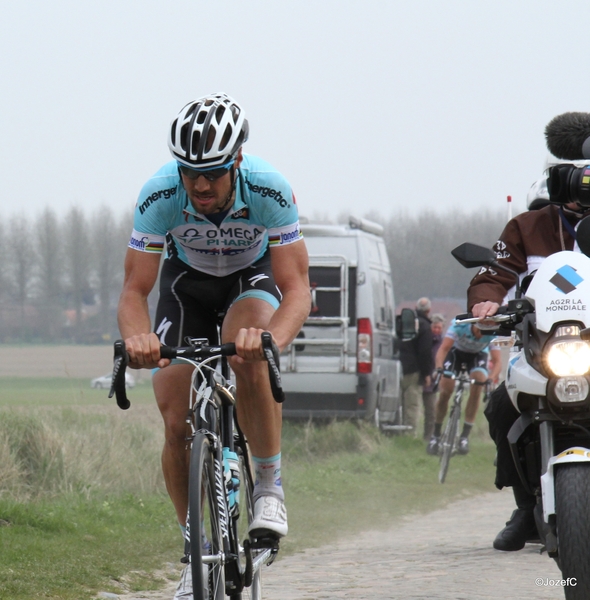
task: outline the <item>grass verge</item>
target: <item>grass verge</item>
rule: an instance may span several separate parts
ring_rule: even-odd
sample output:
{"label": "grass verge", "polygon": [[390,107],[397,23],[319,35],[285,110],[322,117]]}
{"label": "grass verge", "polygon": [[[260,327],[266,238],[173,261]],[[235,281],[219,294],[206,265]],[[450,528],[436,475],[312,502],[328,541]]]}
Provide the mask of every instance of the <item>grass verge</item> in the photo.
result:
{"label": "grass verge", "polygon": [[[153,574],[177,570],[183,546],[171,504],[164,490],[159,461],[162,439],[160,418],[147,390],[133,390],[131,411],[119,411],[104,394],[68,380],[50,383],[51,392],[34,380],[29,390],[21,381],[2,387],[0,398],[0,597],[21,600],[35,598],[78,600],[96,598],[99,591],[116,592],[146,590],[161,586],[166,576]],[[283,436],[284,478],[291,531],[282,544],[282,557],[370,528],[391,527],[400,516],[439,508],[455,499],[492,489],[494,446],[488,441],[481,417],[472,435],[472,448],[469,456],[453,458],[445,485],[438,484],[438,460],[426,455],[423,441],[400,436],[386,437],[368,425],[340,422],[321,425],[285,423]],[[67,395],[73,389],[80,389],[80,394]]]}

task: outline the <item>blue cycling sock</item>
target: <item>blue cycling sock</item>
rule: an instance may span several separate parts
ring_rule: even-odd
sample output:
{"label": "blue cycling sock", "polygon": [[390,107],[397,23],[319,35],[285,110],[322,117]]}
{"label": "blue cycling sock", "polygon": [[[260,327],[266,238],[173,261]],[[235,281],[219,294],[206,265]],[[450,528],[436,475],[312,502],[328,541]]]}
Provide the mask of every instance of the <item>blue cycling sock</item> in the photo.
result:
{"label": "blue cycling sock", "polygon": [[281,453],[271,457],[262,459],[256,457],[252,457],[254,465],[255,477],[255,481],[253,493],[254,500],[264,495],[272,495],[284,500],[284,494],[281,481]]}

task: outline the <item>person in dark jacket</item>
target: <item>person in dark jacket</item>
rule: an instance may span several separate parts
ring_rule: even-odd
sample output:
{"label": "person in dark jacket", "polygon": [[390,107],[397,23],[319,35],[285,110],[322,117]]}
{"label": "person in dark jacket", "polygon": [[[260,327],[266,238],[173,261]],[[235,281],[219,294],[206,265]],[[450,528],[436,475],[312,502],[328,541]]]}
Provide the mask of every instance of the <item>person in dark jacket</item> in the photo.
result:
{"label": "person in dark jacket", "polygon": [[[430,385],[423,385],[422,397],[424,412],[424,428],[423,439],[427,442],[431,439],[434,430],[435,414],[435,409],[437,393],[434,389],[434,381],[431,381]],[[436,313],[430,318],[431,322],[432,340],[432,357],[433,361],[442,342],[445,322],[444,315]]]}
{"label": "person in dark jacket", "polygon": [[415,436],[417,436],[417,428],[422,402],[422,385],[430,385],[433,368],[431,322],[428,317],[431,307],[429,298],[420,298],[416,304],[416,313],[418,324],[418,331],[416,337],[410,340],[402,342],[400,346],[400,357],[403,373],[401,385],[403,413],[403,424],[411,427]]}
{"label": "person in dark jacket", "polygon": [[[508,222],[494,247],[500,264],[516,272],[523,277],[537,269],[546,257],[563,250],[573,251],[577,249],[576,230],[581,219],[589,214],[589,210],[574,203],[563,206],[549,205],[543,208],[522,213]],[[508,431],[519,416],[510,399],[504,382],[492,394],[484,412],[489,424],[490,435],[496,444],[497,451],[495,484],[497,488],[512,487],[516,507],[506,525],[498,534],[493,542],[494,549],[505,551],[517,551],[523,548],[526,542],[537,538],[534,510],[536,497],[527,491],[518,474],[507,438]],[[473,315],[483,320],[496,313],[500,305],[513,296],[514,284],[513,276],[503,271],[484,268],[472,279],[468,292],[468,307]]]}

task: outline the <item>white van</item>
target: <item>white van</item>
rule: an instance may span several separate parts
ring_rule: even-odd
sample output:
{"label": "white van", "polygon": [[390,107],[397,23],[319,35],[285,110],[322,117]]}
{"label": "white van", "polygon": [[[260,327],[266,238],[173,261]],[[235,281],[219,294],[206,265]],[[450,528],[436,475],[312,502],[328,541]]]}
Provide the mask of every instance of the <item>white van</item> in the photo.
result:
{"label": "white van", "polygon": [[401,365],[395,349],[395,306],[391,271],[381,226],[368,220],[351,218],[348,225],[301,224],[310,259],[309,271],[312,299],[310,315],[296,340],[286,349],[281,358],[282,381],[286,396],[283,411],[284,417],[313,418],[328,418],[339,417],[373,419],[383,429],[401,429],[400,393]]}

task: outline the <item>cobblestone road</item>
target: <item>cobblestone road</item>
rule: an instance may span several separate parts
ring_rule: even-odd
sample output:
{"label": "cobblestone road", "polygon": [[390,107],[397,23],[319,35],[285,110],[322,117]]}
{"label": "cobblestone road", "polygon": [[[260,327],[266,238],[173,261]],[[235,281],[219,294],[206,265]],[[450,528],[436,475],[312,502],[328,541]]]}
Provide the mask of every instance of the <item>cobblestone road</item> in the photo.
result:
{"label": "cobblestone road", "polygon": [[[352,539],[345,539],[335,545],[311,550],[282,559],[263,572],[263,596],[265,600],[399,599],[426,600],[481,600],[485,599],[522,600],[527,598],[544,599],[564,599],[563,589],[550,585],[537,585],[536,580],[559,580],[560,573],[554,561],[539,553],[540,545],[527,545],[521,552],[505,553],[492,550],[491,542],[513,509],[512,494],[507,490],[458,501],[446,508],[423,516],[407,517],[385,532],[367,532]],[[172,600],[174,585],[161,592],[119,596],[123,600]]]}
{"label": "cobblestone road", "polygon": [[481,600],[485,599],[522,600],[526,598],[564,599],[563,590],[548,586],[536,586],[535,579],[560,579],[560,572],[554,561],[539,553],[540,545],[528,545],[521,551],[514,553],[497,552],[491,546],[492,540],[513,509],[512,495],[508,490],[459,501],[446,508],[421,517],[406,518],[395,527],[385,532],[368,532],[351,540],[345,540],[333,547],[313,550],[288,558],[267,570],[264,576],[264,598],[280,600],[327,600],[344,598],[351,599]]}

